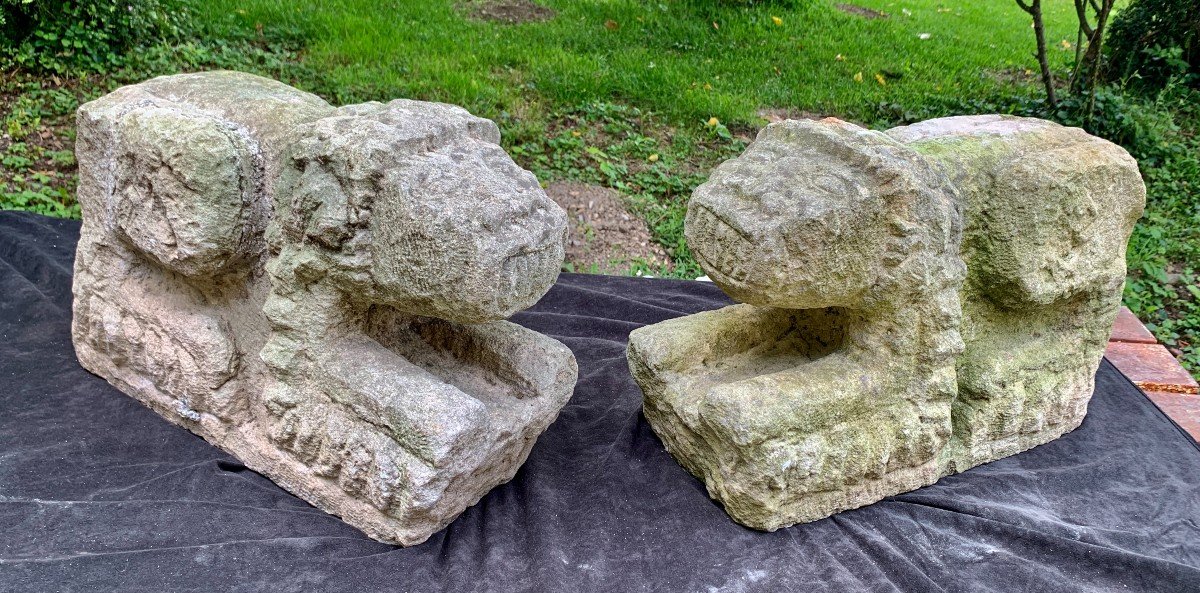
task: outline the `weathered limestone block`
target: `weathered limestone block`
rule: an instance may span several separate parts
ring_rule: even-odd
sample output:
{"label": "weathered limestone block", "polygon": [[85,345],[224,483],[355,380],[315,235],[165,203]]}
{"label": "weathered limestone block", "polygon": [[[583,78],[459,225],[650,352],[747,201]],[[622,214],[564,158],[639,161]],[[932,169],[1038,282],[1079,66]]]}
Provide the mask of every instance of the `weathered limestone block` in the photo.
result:
{"label": "weathered limestone block", "polygon": [[529,173],[519,168],[500,147],[497,126],[454,106],[402,100],[334,108],[315,96],[266,79],[230,71],[162,77],[122,89],[79,108],[80,197],[84,218],[76,262],[73,338],[81,364],[169,419],[199,434],[303,498],[383,541],[409,545],[424,541],[498,484],[510,480],[573,391],[577,365],[565,345],[502,319],[540,299],[553,282],[563,259],[566,218]]}
{"label": "weathered limestone block", "polygon": [[631,371],[643,390],[645,415],[668,449],[741,524],[767,530],[814,520],[935,482],[938,478],[1050,441],[1080,424],[1121,292],[1125,244],[1145,201],[1135,162],[1118,147],[1079,131],[1036,120],[988,116],[935,120],[882,133],[832,119],[815,122],[790,121],[769,125],[740,157],[723,163],[693,195],[686,222],[688,244],[710,278],[741,304],[644,327],[631,333],[628,352]]}
{"label": "weathered limestone block", "polygon": [[1036,119],[992,115],[936,119],[890,130],[886,133],[943,165],[961,191],[967,216],[961,253],[969,272],[962,290],[963,316],[961,331],[966,347],[957,364],[959,392],[953,407],[956,449],[951,456],[958,471],[1046,443],[1081,425],[1094,387],[1094,377],[1119,308],[1125,275],[1126,246],[1133,226],[1144,208],[1145,192],[1136,161],[1118,146],[1079,130]]}

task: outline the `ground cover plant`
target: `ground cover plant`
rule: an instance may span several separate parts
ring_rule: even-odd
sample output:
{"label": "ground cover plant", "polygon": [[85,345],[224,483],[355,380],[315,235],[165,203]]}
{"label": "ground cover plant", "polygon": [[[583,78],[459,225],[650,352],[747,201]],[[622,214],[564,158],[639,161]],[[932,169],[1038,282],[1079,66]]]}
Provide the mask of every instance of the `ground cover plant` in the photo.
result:
{"label": "ground cover plant", "polygon": [[[578,181],[612,188],[622,193],[631,212],[643,218],[673,262],[668,266],[635,263],[630,272],[695,278],[701,273],[682,238],[683,215],[689,193],[716,164],[739,153],[768,120],[831,115],[879,128],[945,115],[996,112],[1046,117],[1077,126],[1122,144],[1140,160],[1150,195],[1147,211],[1131,242],[1126,302],[1193,371],[1200,369],[1200,290],[1195,287],[1200,251],[1200,139],[1193,65],[1178,64],[1192,48],[1150,47],[1143,60],[1155,65],[1153,86],[1126,75],[1098,88],[1094,107],[1065,92],[1054,109],[1046,103],[1029,16],[1013,2],[949,2],[933,0],[670,0],[654,1],[488,0],[236,0],[157,0],[57,2],[75,10],[73,19],[52,21],[26,0],[0,0],[4,21],[0,52],[0,206],[75,217],[72,112],[80,102],[151,75],[211,68],[234,68],[272,76],[338,103],[403,97],[456,103],[501,124],[506,149],[543,181]],[[1070,76],[1079,42],[1073,1],[1045,0],[1043,7],[1048,65],[1062,85]],[[122,29],[86,27],[87,19],[118,4],[135,14]],[[69,42],[55,28],[67,23]],[[1128,3],[1118,3],[1116,23]]]}

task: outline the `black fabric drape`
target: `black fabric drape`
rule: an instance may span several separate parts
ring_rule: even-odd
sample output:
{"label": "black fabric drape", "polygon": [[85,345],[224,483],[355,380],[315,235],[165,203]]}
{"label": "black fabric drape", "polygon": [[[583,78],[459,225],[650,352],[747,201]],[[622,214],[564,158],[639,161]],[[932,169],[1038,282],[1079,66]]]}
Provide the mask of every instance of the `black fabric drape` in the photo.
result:
{"label": "black fabric drape", "polygon": [[932,486],[810,524],[764,534],[735,525],[663,448],[640,412],[640,392],[627,371],[624,343],[631,328],[727,304],[729,299],[709,283],[566,274],[539,304],[513,320],[564,341],[578,357],[580,372],[576,393],[512,482],[497,488],[423,545],[407,549],[376,543],[337,519],[313,508],[185,430],[174,426],[78,366],[69,338],[71,265],[79,223],[16,213],[0,213],[0,592],[67,591],[417,591],[729,591],[1200,591],[1200,449],[1115,369],[1103,364],[1088,417],[1080,429],[1034,450],[943,479]]}

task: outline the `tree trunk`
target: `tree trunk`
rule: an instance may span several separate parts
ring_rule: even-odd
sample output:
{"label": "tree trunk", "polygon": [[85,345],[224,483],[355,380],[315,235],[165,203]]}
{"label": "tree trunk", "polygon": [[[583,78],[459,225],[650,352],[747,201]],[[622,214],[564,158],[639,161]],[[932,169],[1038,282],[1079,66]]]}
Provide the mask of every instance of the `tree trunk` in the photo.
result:
{"label": "tree trunk", "polygon": [[1086,119],[1090,120],[1094,109],[1097,83],[1099,79],[1102,58],[1101,53],[1103,38],[1109,16],[1116,0],[1101,0],[1099,5],[1092,1],[1091,4],[1095,12],[1096,23],[1088,36],[1088,46],[1082,60],[1081,76],[1074,83],[1080,86],[1074,91],[1084,90],[1084,83],[1089,93],[1089,99]]}
{"label": "tree trunk", "polygon": [[1046,92],[1048,104],[1053,108],[1057,108],[1057,100],[1053,76],[1048,63],[1045,34],[1044,24],[1041,0],[1032,0],[1028,5],[1022,0],[1016,0],[1018,6],[1032,16],[1037,48],[1037,57],[1041,71],[1042,79]]}

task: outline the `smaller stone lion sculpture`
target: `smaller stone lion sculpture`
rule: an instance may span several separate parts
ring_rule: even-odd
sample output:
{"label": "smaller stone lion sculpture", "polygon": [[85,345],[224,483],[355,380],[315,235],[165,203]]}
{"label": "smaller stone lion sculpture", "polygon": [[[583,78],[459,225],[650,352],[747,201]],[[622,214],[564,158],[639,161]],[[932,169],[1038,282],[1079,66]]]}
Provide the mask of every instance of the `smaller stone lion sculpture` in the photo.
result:
{"label": "smaller stone lion sculpture", "polygon": [[714,282],[742,304],[642,327],[631,333],[628,354],[631,371],[643,390],[645,415],[668,449],[740,523],[764,530],[815,520],[929,484],[944,476],[1047,442],[1080,425],[1094,377],[1119,302],[1126,242],[1145,201],[1135,162],[1118,147],[1079,131],[1036,120],[990,117],[942,119],[879,133],[836,120],[789,121],[767,126],[741,156],[723,164],[695,192],[687,210],[686,237],[695,257]]}
{"label": "smaller stone lion sculpture", "polygon": [[81,364],[163,415],[228,451],[289,490],[381,540],[409,545],[424,541],[498,484],[510,480],[573,391],[577,368],[571,352],[557,341],[502,320],[537,301],[552,285],[562,264],[567,216],[500,147],[496,124],[449,105],[402,100],[333,108],[320,99],[277,82],[231,71],[161,77],[122,89],[79,108],[80,201],[84,219],[76,262],[73,338]]}

